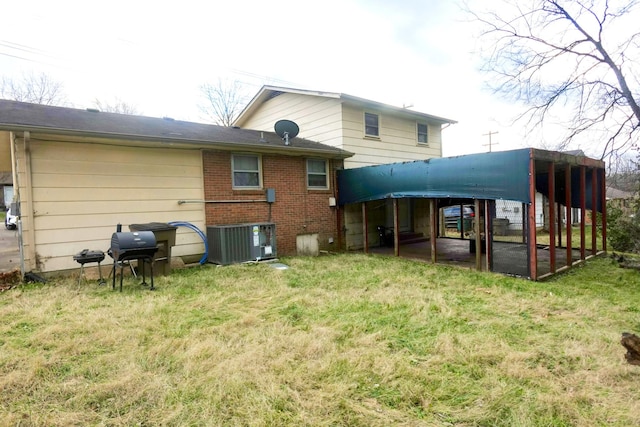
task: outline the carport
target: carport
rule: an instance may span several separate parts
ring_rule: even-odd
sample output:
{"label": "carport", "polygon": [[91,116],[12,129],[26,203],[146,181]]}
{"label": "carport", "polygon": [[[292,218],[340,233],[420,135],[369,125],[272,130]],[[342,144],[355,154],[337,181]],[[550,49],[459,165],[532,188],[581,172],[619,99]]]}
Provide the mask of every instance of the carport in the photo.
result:
{"label": "carport", "polygon": [[[578,155],[528,148],[523,149],[373,166],[338,171],[338,204],[344,211],[347,248],[354,249],[358,247],[367,253],[382,246],[379,229],[381,223],[390,224],[393,254],[427,259],[434,263],[452,259],[451,251],[455,251],[454,259],[463,259],[479,270],[491,271],[540,280],[606,251],[605,162]],[[469,204],[474,206],[476,215],[469,230],[464,224],[452,235],[444,230],[440,207]],[[425,237],[405,243],[405,235]]]}

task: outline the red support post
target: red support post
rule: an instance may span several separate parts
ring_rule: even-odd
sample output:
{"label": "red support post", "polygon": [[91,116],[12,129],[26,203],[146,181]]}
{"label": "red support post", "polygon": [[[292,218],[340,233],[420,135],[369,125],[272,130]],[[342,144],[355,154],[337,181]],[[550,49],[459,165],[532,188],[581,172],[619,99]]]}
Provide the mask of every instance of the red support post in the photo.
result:
{"label": "red support post", "polygon": [[394,226],[394,254],[397,258],[400,254],[399,247],[399,208],[398,199],[394,198],[393,200]]}
{"label": "red support post", "polygon": [[597,192],[598,188],[597,184],[598,180],[597,175],[597,170],[595,167],[591,169],[591,177],[592,183],[591,187],[592,191],[591,198],[591,215],[592,219],[591,240],[591,253],[594,257],[597,253],[597,223],[598,225],[597,216]]}
{"label": "red support post", "polygon": [[529,193],[530,203],[528,211],[528,242],[527,242],[529,249],[529,273],[532,280],[536,281],[538,277],[537,264],[538,264],[537,247],[537,232],[536,225],[535,202],[536,198],[535,177],[536,171],[535,164],[535,160],[533,157],[533,150],[530,155],[529,166]]}
{"label": "red support post", "polygon": [[364,253],[368,253],[368,224],[366,206],[366,202],[362,202],[362,211],[363,233],[363,237]]}
{"label": "red support post", "polygon": [[580,208],[581,212],[580,225],[580,259],[585,261],[586,243],[585,231],[586,215],[586,166],[580,166]]}
{"label": "red support post", "polygon": [[607,252],[607,209],[606,196],[605,169],[600,169],[601,178],[600,185],[601,195],[602,215],[601,214],[602,222],[602,247],[603,251]]}
{"label": "red support post", "polygon": [[567,165],[565,172],[565,193],[566,225],[566,265],[570,267],[573,261],[572,258],[572,208],[571,204],[572,196],[571,187],[572,183],[571,176],[571,166]]}
{"label": "red support post", "polygon": [[[476,269],[481,272],[482,268],[482,245],[481,238],[482,232],[484,228],[484,223],[481,223],[480,218],[480,200],[475,198],[474,211],[475,209],[474,223],[474,227],[476,255]],[[462,220],[462,211],[461,212],[461,222]],[[485,218],[487,213],[485,211]]]}
{"label": "red support post", "polygon": [[431,256],[431,260],[434,265],[437,261],[437,220],[436,216],[437,204],[437,199],[429,199],[430,219],[430,236]]}
{"label": "red support post", "polygon": [[550,243],[549,247],[550,265],[550,273],[556,273],[556,254],[555,239],[556,241],[555,218],[556,213],[555,208],[555,162],[550,162],[548,170],[549,180],[548,184],[549,202],[549,239]]}

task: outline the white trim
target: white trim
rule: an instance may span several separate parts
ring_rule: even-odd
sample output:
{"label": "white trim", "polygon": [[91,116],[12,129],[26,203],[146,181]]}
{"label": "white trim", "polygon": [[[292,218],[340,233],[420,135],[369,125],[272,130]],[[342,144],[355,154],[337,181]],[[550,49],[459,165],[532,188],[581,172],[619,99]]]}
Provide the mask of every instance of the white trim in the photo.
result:
{"label": "white trim", "polygon": [[[381,123],[381,118],[380,114],[376,112],[368,111],[364,110],[363,113],[363,132],[365,137],[369,138],[373,138],[380,139]],[[366,119],[368,114],[374,116],[376,116],[377,120],[377,134],[371,134],[367,133],[367,126]]]}
{"label": "white trim", "polygon": [[[306,181],[307,189],[314,190],[325,190],[329,189],[329,173],[328,166],[329,168],[329,163],[327,159],[317,158],[306,158]],[[309,174],[310,176],[309,167],[309,161],[319,161],[324,162],[324,166],[325,186],[309,186]],[[322,174],[316,173],[311,174],[314,175],[320,175]]]}
{"label": "white trim", "polygon": [[[231,171],[232,189],[237,190],[254,190],[263,188],[262,158],[261,154],[245,153],[232,153],[231,160]],[[259,181],[258,186],[237,186],[235,182],[235,172],[249,172],[254,173],[254,170],[241,170],[237,171],[235,168],[235,160],[236,156],[241,157],[253,157],[257,158],[258,168],[258,179]]]}
{"label": "white trim", "polygon": [[[429,145],[429,124],[422,122],[416,122],[416,141],[418,145],[425,146]],[[420,141],[420,137],[419,126],[422,126],[421,125],[426,127],[426,131],[424,134],[426,138],[426,141]]]}

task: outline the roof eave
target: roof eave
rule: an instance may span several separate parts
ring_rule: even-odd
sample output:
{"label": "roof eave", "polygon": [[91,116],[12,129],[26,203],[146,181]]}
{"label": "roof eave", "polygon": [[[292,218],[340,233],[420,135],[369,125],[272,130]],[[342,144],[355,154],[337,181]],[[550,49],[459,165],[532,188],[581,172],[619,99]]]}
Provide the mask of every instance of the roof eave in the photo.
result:
{"label": "roof eave", "polygon": [[21,125],[11,125],[0,123],[0,130],[11,131],[39,133],[45,134],[78,136],[111,139],[120,139],[132,141],[145,141],[171,144],[192,145],[202,148],[223,148],[233,150],[244,150],[260,152],[266,152],[278,154],[297,155],[313,155],[335,159],[345,159],[353,156],[354,154],[345,150],[339,149],[319,149],[300,147],[295,147],[295,140],[289,146],[273,145],[266,144],[262,145],[223,141],[195,139],[191,138],[182,138],[174,136],[163,137],[150,135],[133,134],[110,132],[101,132],[77,130],[58,128],[44,127]]}
{"label": "roof eave", "polygon": [[342,93],[326,92],[264,85],[241,112],[233,123],[234,126],[242,126],[251,115],[254,110],[267,99],[270,94],[277,91],[305,95],[339,99],[354,102],[365,105],[370,105],[380,109],[398,113],[407,114],[433,122],[437,122],[441,124],[454,124],[458,123],[457,121],[433,115],[413,111],[406,109]]}
{"label": "roof eave", "polygon": [[362,98],[346,94],[341,94],[341,99],[364,105],[369,105],[375,108],[381,109],[402,114],[405,114],[425,119],[434,122],[438,122],[441,124],[455,124],[459,123],[455,120],[424,113],[413,111],[406,108],[402,108],[387,104]]}

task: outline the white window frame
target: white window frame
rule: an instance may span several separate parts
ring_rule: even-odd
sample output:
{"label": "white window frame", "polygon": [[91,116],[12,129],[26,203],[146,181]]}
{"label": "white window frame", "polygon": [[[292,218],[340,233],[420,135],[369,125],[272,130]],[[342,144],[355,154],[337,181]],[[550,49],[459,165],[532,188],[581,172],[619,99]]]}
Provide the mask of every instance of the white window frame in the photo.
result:
{"label": "white window frame", "polygon": [[[417,124],[416,122],[416,140],[418,144],[424,145],[428,145],[429,141],[429,125],[426,123],[422,123],[418,122]],[[419,130],[419,126],[423,126],[427,129],[424,133],[426,141],[420,141],[420,135],[422,134]]]}
{"label": "white window frame", "polygon": [[[329,188],[329,169],[328,171],[329,162],[327,159],[317,158],[308,158],[306,162],[306,172],[307,188],[312,189],[325,190]],[[311,186],[309,183],[309,179],[310,175],[323,175],[315,172],[310,172],[309,163],[310,161],[323,162],[324,164],[324,172],[325,182],[324,186]]]}
{"label": "white window frame", "polygon": [[[261,155],[248,153],[236,153],[232,155],[231,163],[232,187],[234,189],[261,189],[263,184],[262,171],[262,159]],[[252,186],[236,185],[235,176],[236,172],[241,172],[258,173],[258,181],[259,181],[257,186]],[[235,165],[235,161],[236,157],[252,157],[257,158],[258,170],[236,170]]]}
{"label": "white window frame", "polygon": [[[366,137],[379,139],[380,137],[380,115],[377,113],[372,112],[368,111],[365,111],[363,116],[364,132],[364,133]],[[368,115],[375,116],[377,119],[377,134],[375,134],[367,133],[367,117]]]}

